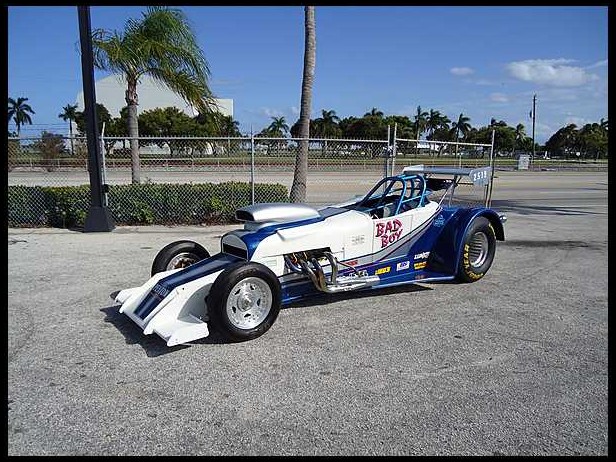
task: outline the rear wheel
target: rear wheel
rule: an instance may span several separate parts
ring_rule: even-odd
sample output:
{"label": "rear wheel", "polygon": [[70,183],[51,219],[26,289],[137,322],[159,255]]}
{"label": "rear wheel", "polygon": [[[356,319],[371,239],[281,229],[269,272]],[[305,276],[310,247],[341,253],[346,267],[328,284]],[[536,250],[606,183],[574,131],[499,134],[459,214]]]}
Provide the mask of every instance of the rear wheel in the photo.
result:
{"label": "rear wheel", "polygon": [[478,217],[472,221],[464,237],[462,252],[458,267],[457,279],[461,282],[473,282],[482,278],[490,267],[494,258],[496,246],[496,238],[494,229],[487,218],[483,217]]}
{"label": "rear wheel", "polygon": [[253,339],[265,333],[271,326],[278,316],[281,304],[281,288],[277,277],[270,269],[261,264],[253,262],[239,262],[229,267],[222,272],[213,283],[209,294],[206,300],[210,320],[214,328],[229,340],[238,341]]}
{"label": "rear wheel", "polygon": [[197,243],[187,240],[183,240],[172,242],[159,251],[152,264],[151,275],[161,272],[179,268],[183,268],[191,265],[210,256],[209,252],[203,247]]}

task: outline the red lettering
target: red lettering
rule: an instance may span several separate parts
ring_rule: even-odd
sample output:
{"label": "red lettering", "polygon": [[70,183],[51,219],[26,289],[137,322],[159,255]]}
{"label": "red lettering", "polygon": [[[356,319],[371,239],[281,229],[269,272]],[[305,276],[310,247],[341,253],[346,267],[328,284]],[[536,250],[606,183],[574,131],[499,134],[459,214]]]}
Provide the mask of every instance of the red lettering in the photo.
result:
{"label": "red lettering", "polygon": [[376,237],[381,237],[381,246],[382,248],[397,241],[400,237],[403,230],[403,226],[401,220],[395,219],[384,223],[376,223],[377,229]]}

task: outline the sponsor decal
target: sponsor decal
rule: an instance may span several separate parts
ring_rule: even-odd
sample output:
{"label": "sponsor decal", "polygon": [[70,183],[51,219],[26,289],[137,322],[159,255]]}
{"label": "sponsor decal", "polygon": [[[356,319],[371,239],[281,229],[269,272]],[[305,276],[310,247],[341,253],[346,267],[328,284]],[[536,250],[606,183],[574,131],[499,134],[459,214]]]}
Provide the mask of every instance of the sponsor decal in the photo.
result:
{"label": "sponsor decal", "polygon": [[375,275],[385,274],[386,273],[390,272],[391,267],[389,265],[388,267],[384,267],[380,268],[375,271]]}
{"label": "sponsor decal", "polygon": [[363,244],[365,241],[365,236],[363,235],[355,235],[357,236],[352,236],[350,240],[352,246],[359,245]]}
{"label": "sponsor decal", "polygon": [[358,274],[359,277],[363,277],[368,276],[368,274],[367,270],[359,270],[357,274]]}
{"label": "sponsor decal", "polygon": [[408,261],[401,262],[397,264],[396,269],[398,271],[409,269],[410,265],[410,261],[406,260]]}
{"label": "sponsor decal", "polygon": [[476,280],[480,279],[485,273],[476,273],[470,264],[469,257],[469,245],[465,244],[464,248],[463,259],[463,263],[465,272],[471,279]]}
{"label": "sponsor decal", "polygon": [[438,227],[442,227],[444,225],[445,221],[442,215],[439,215],[434,221],[434,226]]}
{"label": "sponsor decal", "polygon": [[425,268],[425,267],[427,263],[428,262],[424,261],[422,262],[414,263],[414,269],[417,270]]}
{"label": "sponsor decal", "polygon": [[345,264],[350,266],[354,266],[358,264],[358,260],[352,260],[350,261],[344,262]]}
{"label": "sponsor decal", "polygon": [[414,260],[424,259],[427,259],[429,256],[430,252],[428,251],[420,253],[416,254],[415,253]]}
{"label": "sponsor decal", "polygon": [[163,286],[159,284],[156,284],[153,288],[152,290],[154,293],[162,298],[166,297],[169,293],[170,291]]}
{"label": "sponsor decal", "polygon": [[397,241],[400,237],[403,230],[403,226],[401,221],[397,219],[393,219],[386,222],[376,223],[376,237],[381,237],[381,248],[383,248],[390,244],[392,244]]}

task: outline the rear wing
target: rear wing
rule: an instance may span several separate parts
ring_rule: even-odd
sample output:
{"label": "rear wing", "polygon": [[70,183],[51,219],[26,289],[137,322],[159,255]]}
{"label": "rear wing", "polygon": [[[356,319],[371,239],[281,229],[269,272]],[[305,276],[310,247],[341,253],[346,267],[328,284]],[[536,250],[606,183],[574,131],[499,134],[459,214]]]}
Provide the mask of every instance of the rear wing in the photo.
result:
{"label": "rear wing", "polygon": [[[463,178],[469,178],[474,186],[483,186],[485,189],[485,204],[487,208],[490,202],[492,189],[493,173],[492,167],[489,166],[476,168],[440,167],[429,167],[422,165],[407,166],[403,170],[403,174],[422,174],[426,180],[427,189],[436,190],[446,189],[439,203],[442,203],[447,196],[449,196],[449,205],[451,205],[455,189]],[[452,178],[448,179],[434,178],[434,176],[447,176]]]}

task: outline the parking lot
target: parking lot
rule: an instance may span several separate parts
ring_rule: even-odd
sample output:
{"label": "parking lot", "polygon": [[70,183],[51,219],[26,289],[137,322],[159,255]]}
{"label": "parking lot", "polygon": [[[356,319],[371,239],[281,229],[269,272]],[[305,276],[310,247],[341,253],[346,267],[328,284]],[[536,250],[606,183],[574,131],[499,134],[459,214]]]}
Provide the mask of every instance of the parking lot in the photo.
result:
{"label": "parking lot", "polygon": [[146,282],[157,250],[174,240],[191,238],[217,253],[220,235],[236,226],[149,227],[118,227],[110,233],[87,233],[63,229],[8,229],[8,455],[608,455],[608,173],[508,172],[496,180],[492,206],[507,214],[506,241],[498,243],[494,264],[485,277],[474,284],[422,284],[366,292],[319,296],[284,308],[272,328],[262,337],[245,343],[224,343],[215,336],[169,349],[157,335],[147,336],[109,299],[112,292]]}

